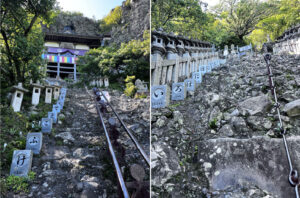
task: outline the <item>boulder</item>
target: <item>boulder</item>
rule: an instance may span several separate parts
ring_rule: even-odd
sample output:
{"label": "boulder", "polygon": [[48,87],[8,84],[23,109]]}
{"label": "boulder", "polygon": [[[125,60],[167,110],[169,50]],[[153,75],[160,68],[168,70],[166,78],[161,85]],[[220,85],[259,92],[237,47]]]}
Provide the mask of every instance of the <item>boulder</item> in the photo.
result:
{"label": "boulder", "polygon": [[246,112],[251,115],[260,115],[264,113],[269,110],[272,104],[270,98],[269,99],[268,95],[259,95],[261,96],[252,97],[243,101],[244,102],[240,102],[238,105],[242,111],[242,112]]}
{"label": "boulder", "polygon": [[287,113],[288,115],[288,116],[292,117],[299,116],[300,114],[300,99],[296,100],[286,104],[283,109],[283,111]]}

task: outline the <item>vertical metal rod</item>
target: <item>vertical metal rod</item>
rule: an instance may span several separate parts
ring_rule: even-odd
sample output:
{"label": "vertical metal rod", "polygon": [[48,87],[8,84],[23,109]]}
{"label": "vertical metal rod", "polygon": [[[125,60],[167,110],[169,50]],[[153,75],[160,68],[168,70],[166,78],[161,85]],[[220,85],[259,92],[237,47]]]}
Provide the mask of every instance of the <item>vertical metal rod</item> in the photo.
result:
{"label": "vertical metal rod", "polygon": [[112,106],[108,101],[108,100],[102,92],[102,91],[98,90],[105,99],[108,105],[109,105],[116,116],[121,123],[123,127],[129,136],[136,146],[146,162],[147,162],[148,166],[150,166],[150,162],[149,158],[146,154],[145,152],[136,139],[126,126],[122,120]]}
{"label": "vertical metal rod", "polygon": [[[277,98],[276,89],[274,84],[272,71],[270,66],[269,65],[269,61],[271,58],[272,57],[268,54],[266,54],[265,57],[264,56],[266,62],[269,75],[269,79],[270,85],[272,92],[275,101],[276,107],[277,112],[280,123],[280,128],[283,138],[284,145],[290,169],[289,178],[290,183],[295,187],[296,198],[299,198],[299,195],[298,188],[300,184],[295,182],[293,178],[298,177],[297,173],[297,171],[293,169],[293,167],[288,147],[287,142],[285,135],[285,131],[282,120],[281,121],[281,116],[279,108],[278,100]],[[300,178],[296,178],[298,179]]]}
{"label": "vertical metal rod", "polygon": [[120,185],[124,196],[124,198],[130,198],[130,197],[125,184],[124,178],[123,178],[121,170],[114,152],[113,147],[110,140],[105,124],[103,120],[103,117],[96,100],[94,97],[94,99],[97,111],[100,117],[101,123],[105,132],[105,134],[108,144],[110,153],[112,157],[113,161],[116,171],[119,182]]}

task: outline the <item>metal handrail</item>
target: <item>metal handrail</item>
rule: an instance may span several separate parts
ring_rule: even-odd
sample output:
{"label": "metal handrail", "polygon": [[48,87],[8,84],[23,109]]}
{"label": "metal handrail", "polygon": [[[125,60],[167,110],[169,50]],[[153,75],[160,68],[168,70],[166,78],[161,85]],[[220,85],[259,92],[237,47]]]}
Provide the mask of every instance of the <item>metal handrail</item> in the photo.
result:
{"label": "metal handrail", "polygon": [[103,94],[101,90],[98,90],[105,99],[107,103],[111,108],[114,113],[118,119],[129,136],[134,143],[137,148],[143,157],[144,159],[147,163],[150,168],[150,162],[149,158],[146,154],[145,152],[136,139],[126,126],[122,120],[112,106],[108,101],[108,100],[104,94]]}

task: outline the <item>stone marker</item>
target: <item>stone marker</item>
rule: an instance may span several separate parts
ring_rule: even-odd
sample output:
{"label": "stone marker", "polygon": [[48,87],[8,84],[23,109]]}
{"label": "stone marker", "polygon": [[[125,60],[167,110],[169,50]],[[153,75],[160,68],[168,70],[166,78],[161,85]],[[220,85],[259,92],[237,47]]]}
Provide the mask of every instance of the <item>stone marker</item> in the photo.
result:
{"label": "stone marker", "polygon": [[137,89],[137,93],[141,93],[148,92],[148,89],[147,84],[143,82],[139,79],[138,78],[135,82],[135,85]]}
{"label": "stone marker", "polygon": [[160,85],[156,86],[152,86],[151,89],[151,104],[152,108],[163,108],[169,105],[170,99],[170,89],[168,85]]}
{"label": "stone marker", "polygon": [[184,100],[186,96],[186,90],[185,83],[183,82],[179,82],[177,83],[173,83],[172,86],[172,100]]}
{"label": "stone marker", "polygon": [[42,118],[42,122],[41,124],[42,128],[42,132],[46,133],[50,133],[52,128],[52,118]]}
{"label": "stone marker", "polygon": [[55,111],[51,111],[53,112],[48,112],[48,118],[51,118],[52,119],[52,123],[57,123],[57,112]]}
{"label": "stone marker", "polygon": [[61,106],[57,104],[56,104],[54,105],[53,106],[53,111],[52,109],[53,113],[55,111],[58,113],[60,113],[61,109]]}
{"label": "stone marker", "polygon": [[32,105],[38,105],[39,103],[40,96],[41,92],[41,90],[44,86],[41,85],[39,81],[38,81],[35,83],[30,84],[33,86],[32,101]]}
{"label": "stone marker", "polygon": [[108,77],[105,77],[104,80],[104,86],[107,87],[109,86],[109,81]]}
{"label": "stone marker", "polygon": [[54,93],[54,98],[56,101],[59,97],[59,95],[61,87],[57,82],[54,84],[54,90],[53,95]]}
{"label": "stone marker", "polygon": [[52,90],[53,86],[51,85],[47,85],[45,86],[46,88],[45,99],[45,103],[51,104],[52,100]]}
{"label": "stone marker", "polygon": [[224,54],[222,54],[226,57],[227,57],[229,53],[228,49],[228,45],[225,45],[224,50]]}
{"label": "stone marker", "polygon": [[64,100],[58,100],[57,104],[59,105],[62,110],[64,105]]}
{"label": "stone marker", "polygon": [[100,87],[103,87],[104,83],[102,78],[99,79],[100,85]]}
{"label": "stone marker", "polygon": [[33,154],[40,154],[40,152],[42,145],[42,133],[38,132],[40,133],[28,133],[27,135],[26,146],[26,150],[32,150]]}
{"label": "stone marker", "polygon": [[[185,79],[184,81],[186,88],[187,91],[195,91],[195,81],[196,83],[195,79]],[[194,72],[193,74],[194,76],[194,73],[200,73],[198,72]]]}
{"label": "stone marker", "polygon": [[15,150],[13,154],[12,162],[10,171],[10,175],[18,176],[23,177],[27,177],[31,169],[33,153],[31,150]]}
{"label": "stone marker", "polygon": [[24,92],[28,92],[28,90],[22,87],[22,83],[18,83],[18,86],[13,86],[13,88],[15,91],[12,97],[11,103],[12,109],[13,107],[14,112],[19,112],[21,108],[22,100],[23,100]]}
{"label": "stone marker", "polygon": [[194,72],[192,75],[192,79],[194,79],[196,83],[200,84],[202,81],[202,77],[201,72]]}

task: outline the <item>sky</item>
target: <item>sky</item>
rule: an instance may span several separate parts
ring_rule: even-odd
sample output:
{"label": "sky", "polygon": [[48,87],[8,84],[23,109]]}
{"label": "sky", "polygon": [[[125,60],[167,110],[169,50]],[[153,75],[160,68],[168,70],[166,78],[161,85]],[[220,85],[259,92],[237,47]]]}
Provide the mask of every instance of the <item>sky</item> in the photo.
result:
{"label": "sky", "polygon": [[59,1],[59,6],[65,11],[75,11],[83,13],[84,16],[91,18],[93,18],[94,15],[96,19],[101,19],[110,12],[110,10],[117,6],[120,6],[124,0],[57,0],[58,3]]}
{"label": "sky", "polygon": [[[119,5],[121,5],[124,0],[56,0],[58,1],[61,8],[65,11],[75,11],[83,13],[85,17],[93,18],[94,15],[97,20],[101,19],[110,12],[111,9]],[[207,3],[208,3],[209,7],[216,5],[219,1],[220,0],[201,0],[203,1]]]}

